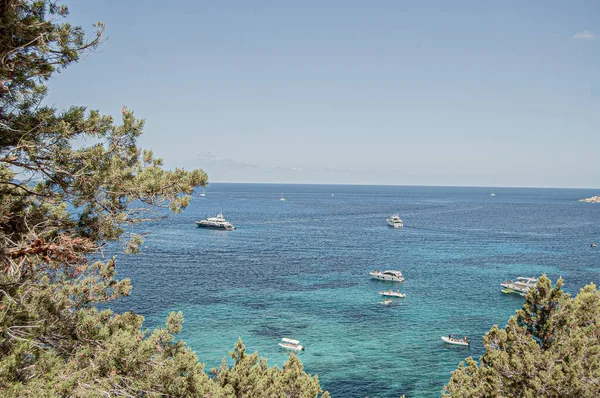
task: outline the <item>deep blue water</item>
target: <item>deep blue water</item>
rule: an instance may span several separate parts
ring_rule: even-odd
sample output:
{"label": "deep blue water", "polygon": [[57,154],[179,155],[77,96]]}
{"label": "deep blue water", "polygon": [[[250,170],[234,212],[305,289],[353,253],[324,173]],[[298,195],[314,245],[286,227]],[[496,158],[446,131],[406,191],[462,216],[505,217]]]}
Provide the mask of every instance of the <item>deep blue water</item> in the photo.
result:
{"label": "deep blue water", "polygon": [[[521,296],[501,294],[499,282],[519,276],[547,274],[552,278],[565,277],[565,289],[573,294],[590,281],[599,283],[600,248],[590,248],[590,242],[600,242],[600,205],[580,203],[576,200],[599,193],[590,190],[494,188],[495,197],[490,197],[491,188],[234,184],[210,184],[205,198],[196,194],[186,212],[160,222],[146,241],[142,256],[119,256],[118,277],[131,277],[134,287],[132,296],[113,305],[118,310],[133,309],[146,317],[146,326],[164,325],[164,318],[170,311],[183,310],[185,321],[182,336],[208,368],[217,366],[241,335],[248,350],[260,352],[272,364],[281,365],[288,356],[276,346],[281,337],[298,338],[308,349],[300,356],[308,373],[318,373],[322,387],[336,397],[437,397],[452,372],[466,356],[480,357],[484,349],[480,338],[495,324],[503,325],[523,302]],[[379,291],[397,285],[369,279],[371,269],[401,269],[407,279],[399,288],[408,295],[389,306],[380,305]],[[230,232],[197,229],[194,222],[220,212],[239,229]],[[456,332],[472,338],[471,348],[444,346],[439,337]],[[386,225],[385,218],[398,212],[406,227],[396,230]],[[281,192],[288,201],[279,201]]]}

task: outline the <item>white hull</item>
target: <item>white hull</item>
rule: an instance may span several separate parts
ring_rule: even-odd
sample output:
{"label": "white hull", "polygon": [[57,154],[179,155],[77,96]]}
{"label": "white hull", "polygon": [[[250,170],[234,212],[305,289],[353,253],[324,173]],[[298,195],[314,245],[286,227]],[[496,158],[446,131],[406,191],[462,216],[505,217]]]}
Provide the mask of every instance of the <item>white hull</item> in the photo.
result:
{"label": "white hull", "polygon": [[528,287],[520,287],[510,283],[501,283],[500,285],[505,288],[515,293],[522,293],[526,294],[531,289]]}
{"label": "white hull", "polygon": [[462,346],[469,346],[469,343],[462,340],[458,340],[450,339],[446,336],[442,336],[441,338],[445,343]]}
{"label": "white hull", "polygon": [[282,343],[278,343],[279,346],[287,350],[296,352],[300,352],[304,350],[304,347],[301,345],[297,345]]}
{"label": "white hull", "polygon": [[381,295],[387,297],[392,297],[405,298],[407,294],[403,294],[399,292],[387,291],[383,291],[378,293]]}

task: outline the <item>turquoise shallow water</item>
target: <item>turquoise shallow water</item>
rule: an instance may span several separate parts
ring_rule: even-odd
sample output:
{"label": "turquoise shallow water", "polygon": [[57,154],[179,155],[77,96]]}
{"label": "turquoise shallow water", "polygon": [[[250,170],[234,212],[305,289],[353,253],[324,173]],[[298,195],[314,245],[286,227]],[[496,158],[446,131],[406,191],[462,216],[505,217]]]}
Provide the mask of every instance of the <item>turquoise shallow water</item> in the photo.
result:
{"label": "turquoise shallow water", "polygon": [[[281,365],[288,356],[276,346],[281,337],[299,338],[308,349],[300,356],[308,372],[318,374],[323,388],[336,397],[437,397],[452,372],[466,356],[479,357],[483,351],[481,336],[495,324],[504,325],[512,313],[524,303],[519,296],[501,294],[499,282],[519,276],[547,274],[553,279],[563,275],[567,292],[575,293],[589,281],[599,282],[600,250],[589,247],[591,242],[600,242],[600,205],[580,203],[576,200],[598,193],[588,190],[494,188],[495,197],[490,196],[491,189],[481,188],[291,185],[211,184],[205,198],[196,195],[184,214],[160,222],[146,241],[142,256],[120,256],[119,277],[131,277],[134,287],[132,296],[113,305],[118,310],[133,309],[146,317],[146,327],[159,326],[170,311],[183,310],[185,322],[181,337],[194,349],[207,369],[218,365],[240,335],[250,351],[258,351],[273,364]],[[386,307],[377,292],[397,285],[368,279],[371,269],[401,269],[407,281],[399,286],[407,296]],[[193,222],[221,211],[238,229],[231,232],[198,229]],[[467,334],[473,342],[470,348],[444,346],[439,337],[451,333]],[[396,230],[386,225],[385,218],[399,212],[406,227]],[[287,201],[278,200],[282,191]]]}

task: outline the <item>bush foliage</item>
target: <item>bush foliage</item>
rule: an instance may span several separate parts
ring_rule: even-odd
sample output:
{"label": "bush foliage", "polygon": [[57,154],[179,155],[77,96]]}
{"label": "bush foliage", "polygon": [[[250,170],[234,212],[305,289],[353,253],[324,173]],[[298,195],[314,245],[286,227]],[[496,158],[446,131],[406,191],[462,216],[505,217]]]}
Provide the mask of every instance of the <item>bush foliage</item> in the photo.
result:
{"label": "bush foliage", "polygon": [[448,397],[600,397],[600,293],[593,284],[584,287],[576,297],[572,298],[562,290],[563,280],[559,279],[554,287],[547,276],[542,276],[535,287],[527,294],[524,306],[511,317],[505,329],[494,326],[483,338],[486,351],[478,363],[470,357],[454,371],[448,384],[441,393]]}

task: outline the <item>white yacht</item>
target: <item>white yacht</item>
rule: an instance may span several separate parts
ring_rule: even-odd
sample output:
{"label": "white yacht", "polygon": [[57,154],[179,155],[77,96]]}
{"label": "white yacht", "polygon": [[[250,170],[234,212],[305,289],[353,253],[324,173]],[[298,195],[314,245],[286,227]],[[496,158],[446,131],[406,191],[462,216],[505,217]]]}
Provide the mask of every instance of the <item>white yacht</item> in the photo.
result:
{"label": "white yacht", "polygon": [[198,227],[214,229],[234,230],[235,228],[230,222],[226,221],[222,213],[218,213],[216,217],[210,217],[205,220],[198,221],[196,223]]}
{"label": "white yacht", "polygon": [[386,220],[388,224],[389,225],[395,228],[398,228],[403,227],[403,223],[398,214],[395,214],[390,217],[386,219]]}
{"label": "white yacht", "polygon": [[201,194],[200,195],[201,197],[205,197],[206,195],[204,187],[203,190]]}
{"label": "white yacht", "polygon": [[280,201],[286,201],[286,200],[283,195],[283,194],[282,192],[280,199]]}
{"label": "white yacht", "polygon": [[500,285],[504,288],[503,292],[508,293],[518,293],[522,295],[526,295],[530,289],[536,285],[538,279],[533,277],[517,277],[516,280],[511,280],[500,283]]}
{"label": "white yacht", "polygon": [[495,194],[492,189],[491,195],[492,197],[496,195]]}
{"label": "white yacht", "polygon": [[288,350],[297,352],[304,351],[304,346],[302,346],[298,340],[290,339],[286,338],[282,338],[282,340],[278,345],[283,348]]}
{"label": "white yacht", "polygon": [[388,297],[392,297],[405,298],[406,296],[407,295],[402,293],[398,290],[394,291],[393,290],[389,290],[387,291],[383,291],[379,292],[380,295]]}
{"label": "white yacht", "polygon": [[401,282],[404,281],[404,278],[401,272],[402,271],[394,270],[387,270],[382,272],[380,271],[374,270],[369,273],[370,276],[374,279],[382,280],[387,281]]}

